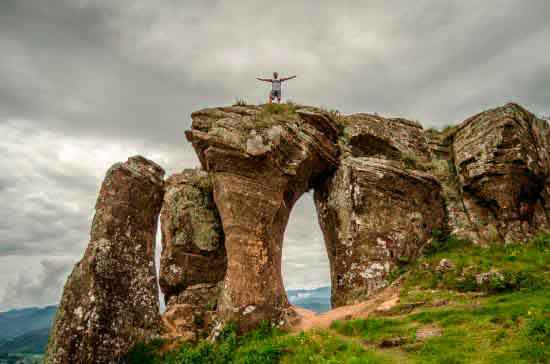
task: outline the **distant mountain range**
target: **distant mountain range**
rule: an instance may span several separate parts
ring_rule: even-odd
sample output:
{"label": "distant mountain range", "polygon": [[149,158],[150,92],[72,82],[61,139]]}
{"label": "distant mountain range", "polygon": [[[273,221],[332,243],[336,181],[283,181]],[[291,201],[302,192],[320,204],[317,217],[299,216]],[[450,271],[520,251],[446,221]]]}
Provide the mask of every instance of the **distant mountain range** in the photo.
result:
{"label": "distant mountain range", "polygon": [[[47,343],[49,331],[53,321],[57,306],[50,306],[42,308],[36,307],[12,310],[5,312],[0,312],[0,354],[12,354],[16,353],[37,354],[43,353]],[[322,287],[314,289],[306,289],[288,290],[287,293],[289,299],[292,304],[320,313],[330,310],[330,287]]]}
{"label": "distant mountain range", "polygon": [[320,313],[325,312],[331,309],[331,305],[330,301],[331,291],[330,287],[322,287],[314,289],[309,289],[287,290],[287,295],[290,302],[294,305],[301,307]]}
{"label": "distant mountain range", "polygon": [[13,353],[42,353],[47,343],[48,335],[57,307],[58,306],[50,306],[42,308],[28,308],[6,311],[8,312],[0,312],[0,354]]}

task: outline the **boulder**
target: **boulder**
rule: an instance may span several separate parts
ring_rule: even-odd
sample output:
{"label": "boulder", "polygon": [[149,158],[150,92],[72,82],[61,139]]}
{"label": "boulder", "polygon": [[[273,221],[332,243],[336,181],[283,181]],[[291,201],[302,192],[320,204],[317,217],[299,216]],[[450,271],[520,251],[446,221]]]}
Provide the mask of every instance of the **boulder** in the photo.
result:
{"label": "boulder", "polygon": [[217,320],[217,304],[223,282],[216,284],[200,284],[189,286],[177,296],[172,296],[168,302],[166,310],[162,317],[166,333],[165,335],[172,338],[178,338],[182,337],[189,340],[195,340],[208,336],[214,327]]}

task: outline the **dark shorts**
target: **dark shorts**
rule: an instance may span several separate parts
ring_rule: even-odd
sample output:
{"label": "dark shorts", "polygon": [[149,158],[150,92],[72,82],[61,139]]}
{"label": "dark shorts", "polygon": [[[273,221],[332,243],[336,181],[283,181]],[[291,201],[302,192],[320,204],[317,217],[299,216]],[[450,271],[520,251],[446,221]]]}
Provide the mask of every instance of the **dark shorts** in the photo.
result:
{"label": "dark shorts", "polygon": [[281,91],[279,90],[271,90],[270,97],[272,98],[276,98],[280,99],[281,97]]}

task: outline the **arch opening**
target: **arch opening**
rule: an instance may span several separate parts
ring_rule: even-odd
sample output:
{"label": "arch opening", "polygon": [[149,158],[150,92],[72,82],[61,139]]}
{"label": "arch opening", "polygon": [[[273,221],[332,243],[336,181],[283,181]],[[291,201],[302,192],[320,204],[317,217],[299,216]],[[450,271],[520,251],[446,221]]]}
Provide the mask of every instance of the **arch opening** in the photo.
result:
{"label": "arch opening", "polygon": [[283,282],[290,304],[320,313],[331,310],[331,282],[329,262],[323,236],[319,223],[312,192],[307,192],[296,203],[290,213],[283,240],[282,253],[282,270]]}
{"label": "arch opening", "polygon": [[160,215],[157,219],[157,229],[155,237],[154,262],[155,266],[156,282],[158,291],[159,305],[159,310],[161,314],[165,311],[166,307],[165,303],[164,294],[161,289],[160,284],[160,272],[162,249],[163,251],[162,242],[162,237]]}

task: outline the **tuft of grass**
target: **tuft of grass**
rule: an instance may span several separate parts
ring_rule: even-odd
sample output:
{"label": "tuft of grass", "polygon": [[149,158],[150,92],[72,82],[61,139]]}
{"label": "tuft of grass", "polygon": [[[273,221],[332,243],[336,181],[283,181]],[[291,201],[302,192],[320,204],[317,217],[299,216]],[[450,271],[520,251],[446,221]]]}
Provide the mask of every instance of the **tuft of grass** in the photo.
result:
{"label": "tuft of grass", "polygon": [[264,114],[265,115],[282,115],[295,114],[295,112],[297,108],[296,104],[292,103],[272,103],[270,104],[265,104],[263,108]]}
{"label": "tuft of grass", "polygon": [[415,332],[414,327],[404,322],[391,319],[379,318],[373,318],[371,319],[356,319],[344,321],[336,321],[331,324],[331,329],[345,336],[358,337],[370,343],[379,344],[383,341],[392,338],[399,337],[415,340]]}
{"label": "tuft of grass", "polygon": [[247,101],[243,98],[236,98],[235,103],[234,102],[233,106],[246,106],[248,105]]}

